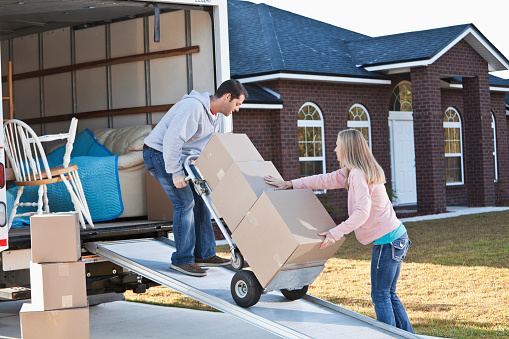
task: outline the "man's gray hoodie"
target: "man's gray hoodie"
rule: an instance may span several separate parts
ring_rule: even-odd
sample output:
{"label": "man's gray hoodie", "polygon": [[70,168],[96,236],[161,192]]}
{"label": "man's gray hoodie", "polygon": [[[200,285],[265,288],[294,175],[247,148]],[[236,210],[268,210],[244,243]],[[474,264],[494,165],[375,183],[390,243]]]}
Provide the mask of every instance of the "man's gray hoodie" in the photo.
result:
{"label": "man's gray hoodie", "polygon": [[219,128],[219,122],[216,116],[212,115],[210,111],[210,100],[211,94],[207,93],[199,93],[194,90],[188,95],[184,95],[182,99],[178,102],[167,112],[149,135],[144,140],[145,144],[150,147],[163,153],[166,171],[174,176],[184,174],[183,167],[183,160],[189,155],[199,155],[214,133],[218,132]]}

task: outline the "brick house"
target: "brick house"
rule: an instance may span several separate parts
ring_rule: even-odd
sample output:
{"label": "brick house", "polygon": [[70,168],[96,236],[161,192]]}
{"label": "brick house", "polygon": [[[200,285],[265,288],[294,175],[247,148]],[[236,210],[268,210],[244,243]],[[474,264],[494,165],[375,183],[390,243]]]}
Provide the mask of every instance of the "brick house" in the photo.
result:
{"label": "brick house", "polygon": [[[509,62],[473,24],[469,24],[377,37],[370,37],[269,6],[245,1],[228,0],[231,75],[245,84],[251,96],[233,118],[234,132],[248,134],[266,160],[272,160],[285,179],[333,171],[339,168],[334,151],[337,133],[347,127],[361,130],[386,174],[388,191],[394,193],[394,206],[416,208],[423,213],[440,212],[453,205],[488,206],[507,203],[509,184],[509,155],[507,122],[509,81],[493,76],[489,72],[509,69]],[[346,214],[346,191],[330,190],[318,196],[326,206],[336,215]]]}

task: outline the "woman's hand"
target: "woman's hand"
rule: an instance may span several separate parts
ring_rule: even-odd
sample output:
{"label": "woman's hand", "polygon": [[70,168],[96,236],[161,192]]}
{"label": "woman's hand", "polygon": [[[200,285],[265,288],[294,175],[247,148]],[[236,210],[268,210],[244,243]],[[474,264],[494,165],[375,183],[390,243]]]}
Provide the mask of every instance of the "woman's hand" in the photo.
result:
{"label": "woman's hand", "polygon": [[334,244],[336,241],[330,232],[325,232],[317,234],[320,236],[325,236],[325,238],[320,246],[320,249],[324,249]]}
{"label": "woman's hand", "polygon": [[291,181],[285,181],[281,179],[275,178],[269,175],[264,178],[266,183],[277,188],[278,189],[286,189],[293,188],[293,185]]}

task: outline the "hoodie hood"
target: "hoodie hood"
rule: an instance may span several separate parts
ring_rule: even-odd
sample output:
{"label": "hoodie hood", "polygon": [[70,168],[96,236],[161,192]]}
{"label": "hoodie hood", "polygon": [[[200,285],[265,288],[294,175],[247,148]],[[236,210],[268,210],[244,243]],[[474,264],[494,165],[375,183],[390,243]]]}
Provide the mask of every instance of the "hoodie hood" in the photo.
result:
{"label": "hoodie hood", "polygon": [[181,100],[193,99],[198,100],[204,107],[207,111],[207,112],[210,111],[210,98],[212,94],[206,92],[204,93],[200,93],[194,90],[193,90],[188,94],[184,95]]}

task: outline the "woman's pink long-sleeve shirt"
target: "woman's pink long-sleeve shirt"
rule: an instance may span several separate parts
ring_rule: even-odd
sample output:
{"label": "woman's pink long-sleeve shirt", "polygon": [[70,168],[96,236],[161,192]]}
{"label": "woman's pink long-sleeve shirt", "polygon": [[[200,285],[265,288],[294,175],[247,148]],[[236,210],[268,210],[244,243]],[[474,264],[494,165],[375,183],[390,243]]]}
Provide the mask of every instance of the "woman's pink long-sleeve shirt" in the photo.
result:
{"label": "woman's pink long-sleeve shirt", "polygon": [[306,177],[291,181],[294,189],[308,188],[313,189],[325,189],[348,188],[348,210],[349,218],[334,228],[329,231],[337,241],[345,234],[355,231],[356,237],[361,244],[366,245],[378,239],[388,233],[396,229],[401,223],[397,218],[395,212],[386,192],[385,186],[381,184],[373,185],[368,185],[365,174],[360,170],[355,168],[350,171],[348,178],[348,187],[346,184],[346,167],[334,172]]}

